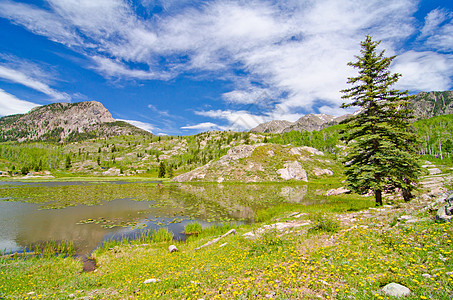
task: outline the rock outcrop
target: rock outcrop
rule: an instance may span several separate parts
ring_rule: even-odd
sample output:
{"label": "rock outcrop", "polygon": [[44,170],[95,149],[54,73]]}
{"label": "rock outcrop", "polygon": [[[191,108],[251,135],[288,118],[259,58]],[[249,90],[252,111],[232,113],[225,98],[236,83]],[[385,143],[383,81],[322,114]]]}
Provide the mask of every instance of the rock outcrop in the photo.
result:
{"label": "rock outcrop", "polygon": [[416,120],[429,118],[442,115],[449,114],[453,114],[453,91],[448,91],[438,92],[435,91],[431,92],[421,92],[416,95],[411,101],[409,107],[412,110]]}
{"label": "rock outcrop", "polygon": [[304,170],[298,161],[293,161],[295,162],[286,163],[282,169],[277,170],[277,172],[283,180],[296,180],[308,182],[308,179],[306,171]]}
{"label": "rock outcrop", "polygon": [[251,145],[241,145],[231,148],[226,154],[216,161],[212,161],[203,166],[173,178],[173,181],[181,182],[196,181],[206,181],[215,182],[234,181],[251,182],[272,181],[295,180],[308,182],[309,178],[307,174],[313,174],[313,169],[322,170],[326,174],[331,173],[330,168],[336,165],[328,160],[323,159],[324,153],[314,148],[308,147],[293,147],[262,143]]}
{"label": "rock outcrop", "polygon": [[289,132],[294,130],[299,131],[313,131],[320,130],[329,126],[337,124],[348,116],[335,117],[330,115],[322,114],[307,114],[299,119],[295,122],[276,120],[261,124],[251,130],[251,132],[274,133],[280,133]]}
{"label": "rock outcrop", "polygon": [[150,133],[125,122],[115,120],[110,113],[100,102],[94,101],[86,101],[88,102],[70,103],[56,103],[48,105],[36,107],[26,114],[7,116],[0,119],[0,141],[17,141],[21,142],[26,140],[63,142],[64,141],[75,141],[89,138],[136,134],[149,135]]}

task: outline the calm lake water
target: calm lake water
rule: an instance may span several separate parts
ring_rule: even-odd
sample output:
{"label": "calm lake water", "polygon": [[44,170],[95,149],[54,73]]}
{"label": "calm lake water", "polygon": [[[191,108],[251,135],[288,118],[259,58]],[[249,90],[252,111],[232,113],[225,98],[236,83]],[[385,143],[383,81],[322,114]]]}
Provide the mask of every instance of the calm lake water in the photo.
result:
{"label": "calm lake water", "polygon": [[264,184],[230,185],[204,184],[192,185],[171,184],[159,185],[155,183],[139,182],[46,182],[36,183],[0,182],[0,250],[4,253],[19,252],[34,245],[48,241],[73,241],[77,254],[87,254],[107,240],[138,236],[142,230],[152,231],[165,226],[175,234],[175,239],[183,240],[185,237],[182,233],[186,224],[195,221],[207,226],[213,223],[230,222],[253,222],[255,211],[274,205],[289,202],[300,202],[308,204],[314,201],[306,198],[308,186],[300,185],[289,186]]}

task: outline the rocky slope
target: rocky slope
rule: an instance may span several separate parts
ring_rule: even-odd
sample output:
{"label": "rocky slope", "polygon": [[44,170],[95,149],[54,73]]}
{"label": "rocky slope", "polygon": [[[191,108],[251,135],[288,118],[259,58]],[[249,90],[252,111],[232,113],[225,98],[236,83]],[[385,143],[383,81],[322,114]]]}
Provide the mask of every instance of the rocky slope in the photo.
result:
{"label": "rocky slope", "polygon": [[5,141],[23,141],[27,140],[42,141],[75,141],[89,138],[136,134],[149,135],[150,133],[127,123],[115,120],[107,109],[100,103],[96,101],[87,101],[89,102],[69,103],[56,103],[35,108],[26,114],[7,116],[0,119],[0,142]]}
{"label": "rocky slope", "polygon": [[[251,132],[268,133],[280,133],[289,132],[294,130],[299,131],[317,131],[325,128],[329,126],[338,124],[343,120],[349,117],[351,115],[345,115],[337,117],[324,114],[309,114],[302,117],[295,122],[276,120],[261,124],[251,130]],[[448,114],[453,114],[453,91],[446,91],[442,92],[419,92],[411,101],[409,107],[413,110],[413,114],[416,120],[431,118],[431,117]]]}
{"label": "rocky slope", "polygon": [[423,119],[431,118],[431,117],[449,114],[453,114],[453,91],[446,91],[442,92],[422,92],[416,95],[411,102],[410,108],[414,111],[414,115],[416,120]]}
{"label": "rocky slope", "polygon": [[322,114],[309,114],[302,117],[295,122],[276,120],[268,122],[261,124],[254,128],[250,130],[251,132],[274,133],[282,133],[291,131],[295,130],[300,131],[306,130],[307,131],[315,131],[320,130],[328,126],[336,124],[339,122],[336,117],[330,115]]}
{"label": "rocky slope", "polygon": [[241,145],[231,148],[227,153],[218,160],[209,162],[205,165],[186,173],[177,176],[173,180],[178,182],[201,181],[217,182],[230,181],[255,182],[272,181],[285,181],[290,180],[303,181],[307,182],[312,179],[321,176],[331,176],[335,173],[339,174],[340,170],[338,164],[325,159],[324,154],[316,149],[309,147],[293,147],[271,144],[258,143],[253,145]]}

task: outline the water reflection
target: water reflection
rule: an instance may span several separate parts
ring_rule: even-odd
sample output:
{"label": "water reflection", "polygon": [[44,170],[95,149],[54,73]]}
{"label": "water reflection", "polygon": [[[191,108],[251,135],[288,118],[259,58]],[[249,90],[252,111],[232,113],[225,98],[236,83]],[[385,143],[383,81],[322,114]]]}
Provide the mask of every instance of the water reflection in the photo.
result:
{"label": "water reflection", "polygon": [[[309,204],[314,201],[307,198],[308,190],[307,186],[301,185],[286,186],[279,184],[242,184],[220,185],[215,184],[167,185],[163,186],[149,183],[116,182],[112,183],[98,182],[81,182],[69,183],[48,182],[28,184],[4,184],[0,186],[0,250],[8,252],[21,251],[25,247],[48,241],[73,241],[77,254],[86,254],[100,245],[103,241],[141,235],[139,231],[146,230],[153,231],[163,226],[174,232],[176,239],[184,239],[183,231],[186,224],[194,220],[206,226],[213,222],[222,222],[234,220],[238,222],[252,222],[256,211],[279,203],[298,202]],[[119,224],[127,226],[108,228]]]}

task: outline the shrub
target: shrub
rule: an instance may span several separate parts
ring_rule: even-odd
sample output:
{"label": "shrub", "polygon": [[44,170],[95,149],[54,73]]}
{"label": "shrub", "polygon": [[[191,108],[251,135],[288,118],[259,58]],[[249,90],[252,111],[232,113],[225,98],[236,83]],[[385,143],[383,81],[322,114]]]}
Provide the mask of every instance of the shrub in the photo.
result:
{"label": "shrub", "polygon": [[309,231],[317,231],[334,232],[338,232],[340,228],[340,222],[332,217],[332,216],[325,214],[318,213],[310,216],[310,219],[313,223],[313,227],[309,229],[311,230]]}

